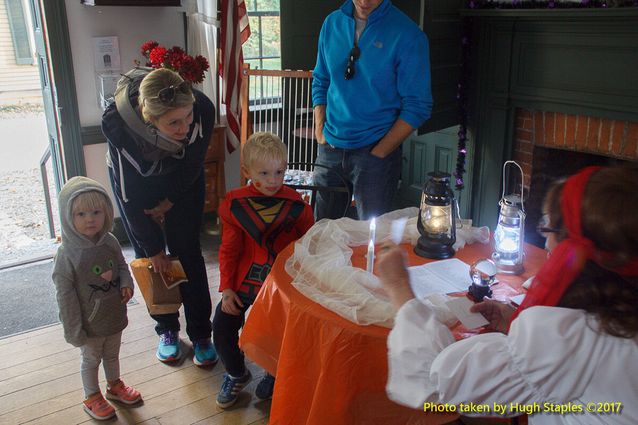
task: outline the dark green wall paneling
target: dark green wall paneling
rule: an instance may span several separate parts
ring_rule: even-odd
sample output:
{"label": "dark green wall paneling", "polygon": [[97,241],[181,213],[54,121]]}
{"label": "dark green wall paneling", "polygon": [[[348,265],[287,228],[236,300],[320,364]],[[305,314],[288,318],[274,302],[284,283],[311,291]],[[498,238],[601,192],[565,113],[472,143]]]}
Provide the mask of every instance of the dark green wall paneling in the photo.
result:
{"label": "dark green wall paneling", "polygon": [[460,77],[461,45],[461,22],[459,10],[464,1],[458,0],[425,0],[424,5],[423,30],[428,36],[430,47],[433,104],[432,117],[419,128],[419,134],[422,134],[450,127],[459,123],[458,103],[456,98],[457,92],[457,87]]}
{"label": "dark green wall paneling", "polygon": [[338,8],[344,2],[339,0],[280,0],[282,69],[305,70],[313,70],[316,62],[317,46],[319,34],[324,20],[327,15]]}
{"label": "dark green wall paneling", "polygon": [[472,17],[474,26],[472,50],[474,54],[471,86],[470,131],[476,147],[476,154],[473,193],[473,218],[477,224],[494,227],[497,219],[501,185],[501,168],[504,161],[511,158],[512,151],[514,109],[518,107],[618,119],[638,122],[638,18],[638,8],[617,8],[613,9],[553,10],[495,10],[461,11],[464,16]]}

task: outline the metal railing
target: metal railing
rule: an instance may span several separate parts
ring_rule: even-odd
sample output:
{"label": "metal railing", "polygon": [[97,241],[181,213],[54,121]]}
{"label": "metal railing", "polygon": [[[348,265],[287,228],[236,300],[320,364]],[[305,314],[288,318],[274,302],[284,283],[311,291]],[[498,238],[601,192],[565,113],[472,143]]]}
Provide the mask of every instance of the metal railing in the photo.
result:
{"label": "metal railing", "polygon": [[47,169],[47,162],[51,157],[51,153],[50,148],[48,145],[40,161],[40,169],[44,193],[47,213],[47,217],[49,229],[49,234],[52,239],[56,237],[55,232],[55,228],[50,194],[49,191],[49,187]]}

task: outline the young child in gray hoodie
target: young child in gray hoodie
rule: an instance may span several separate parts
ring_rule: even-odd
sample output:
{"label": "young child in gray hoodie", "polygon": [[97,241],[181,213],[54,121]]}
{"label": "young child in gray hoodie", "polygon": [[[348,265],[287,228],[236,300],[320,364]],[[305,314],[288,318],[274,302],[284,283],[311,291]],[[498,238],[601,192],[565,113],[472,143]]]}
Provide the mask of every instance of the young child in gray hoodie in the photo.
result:
{"label": "young child in gray hoodie", "polygon": [[119,355],[122,332],[128,323],[126,305],[133,294],[133,282],[117,239],[109,231],[113,224],[113,206],[105,189],[97,182],[85,177],[74,177],[67,182],[59,194],[59,205],[62,234],[62,242],[56,254],[53,274],[60,319],[63,325],[66,342],[81,349],[81,374],[85,396],[83,408],[92,417],[99,420],[105,420],[115,416],[115,410],[104,398],[99,388],[98,367],[102,361],[107,381],[106,398],[129,404],[138,403],[142,398],[138,391],[124,384],[120,378]]}

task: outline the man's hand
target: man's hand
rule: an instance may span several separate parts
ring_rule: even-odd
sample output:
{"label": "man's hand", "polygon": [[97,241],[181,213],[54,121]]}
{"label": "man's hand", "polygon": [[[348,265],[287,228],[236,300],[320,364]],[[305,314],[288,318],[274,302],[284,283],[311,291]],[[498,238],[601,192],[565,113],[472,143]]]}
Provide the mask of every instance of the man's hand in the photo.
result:
{"label": "man's hand", "polygon": [[239,315],[244,305],[238,295],[231,289],[226,289],[222,291],[222,305],[221,310],[225,313],[232,315]]}
{"label": "man's hand", "polygon": [[403,249],[393,243],[388,241],[381,244],[378,250],[376,268],[384,289],[387,293],[392,303],[397,310],[406,302],[414,298],[414,294],[409,283],[409,275],[405,261],[405,254]]}
{"label": "man's hand", "polygon": [[126,304],[132,298],[133,294],[133,288],[127,287],[125,287],[120,289],[121,293],[121,296],[122,304]]}
{"label": "man's hand", "polygon": [[325,144],[326,140],[323,131],[325,120],[325,105],[316,105],[313,111],[314,115],[315,129],[315,136],[318,144]]}
{"label": "man's hand", "polygon": [[488,329],[503,333],[507,333],[511,318],[515,310],[513,306],[489,299],[486,299],[485,301],[475,304],[470,307],[470,311],[474,313],[481,313],[489,322]]}

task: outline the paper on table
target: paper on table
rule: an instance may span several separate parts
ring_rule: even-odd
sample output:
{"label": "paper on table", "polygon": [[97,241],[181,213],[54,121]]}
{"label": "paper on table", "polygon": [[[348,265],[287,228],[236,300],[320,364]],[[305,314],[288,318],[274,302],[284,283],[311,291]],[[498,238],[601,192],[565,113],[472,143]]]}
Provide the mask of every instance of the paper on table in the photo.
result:
{"label": "paper on table", "polygon": [[415,296],[420,299],[434,293],[443,294],[466,291],[468,287],[471,283],[469,275],[470,266],[462,261],[455,258],[452,259],[442,260],[418,266],[409,267],[410,283]]}
{"label": "paper on table", "polygon": [[517,305],[521,305],[526,295],[527,294],[520,294],[510,298],[510,300],[513,304]]}
{"label": "paper on table", "polygon": [[467,329],[474,329],[488,324],[489,322],[479,313],[472,313],[469,309],[474,303],[465,297],[453,298],[446,303],[447,306],[450,310],[461,322]]}

